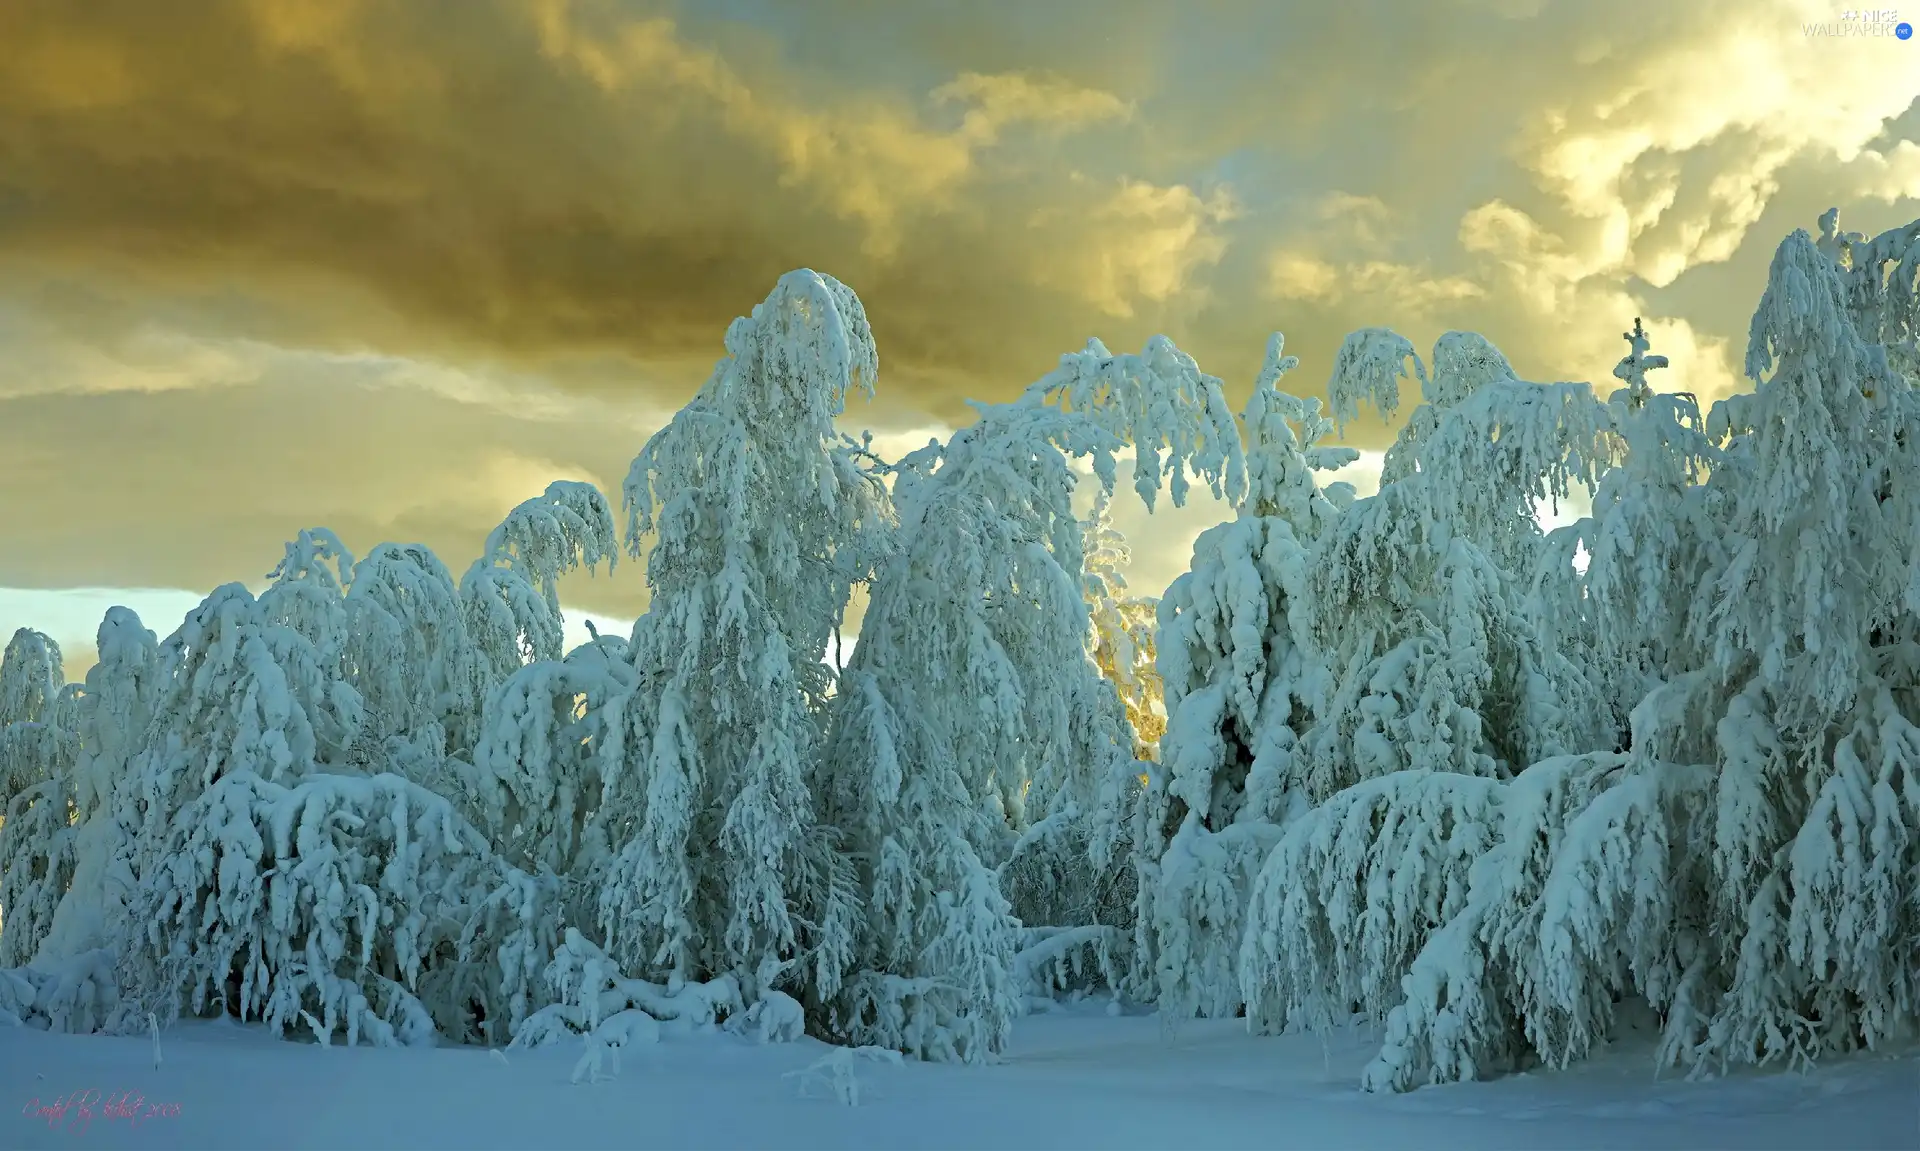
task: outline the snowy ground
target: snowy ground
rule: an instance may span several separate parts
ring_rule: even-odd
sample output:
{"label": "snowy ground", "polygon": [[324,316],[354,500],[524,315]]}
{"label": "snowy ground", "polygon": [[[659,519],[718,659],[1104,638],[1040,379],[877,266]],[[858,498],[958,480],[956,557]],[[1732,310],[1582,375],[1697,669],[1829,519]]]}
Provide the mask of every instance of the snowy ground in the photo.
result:
{"label": "snowy ground", "polygon": [[[1619,1050],[1574,1073],[1530,1075],[1388,1097],[1364,1096],[1353,1086],[1370,1050],[1357,1035],[1327,1048],[1311,1037],[1251,1038],[1232,1022],[1189,1025],[1169,1047],[1155,1018],[1075,1010],[1022,1020],[1006,1064],[982,1069],[859,1061],[860,1104],[847,1106],[799,1073],[830,1050],[812,1042],[760,1047],[726,1035],[680,1036],[628,1053],[616,1079],[576,1085],[569,1081],[580,1052],[568,1047],[501,1058],[473,1048],[424,1052],[333,1048],[273,1040],[255,1029],[188,1021],[162,1033],[162,1066],[155,1071],[150,1040],[0,1028],[1,1147],[277,1148],[1080,1148],[1233,1148],[1564,1148],[1710,1148],[1920,1148],[1920,1056],[1838,1060],[1809,1074],[1743,1074],[1711,1082],[1654,1081],[1645,1049]],[[127,1092],[176,1112],[133,1120],[104,1113]],[[90,1120],[71,1107],[58,1119],[29,1112],[90,1091]]]}

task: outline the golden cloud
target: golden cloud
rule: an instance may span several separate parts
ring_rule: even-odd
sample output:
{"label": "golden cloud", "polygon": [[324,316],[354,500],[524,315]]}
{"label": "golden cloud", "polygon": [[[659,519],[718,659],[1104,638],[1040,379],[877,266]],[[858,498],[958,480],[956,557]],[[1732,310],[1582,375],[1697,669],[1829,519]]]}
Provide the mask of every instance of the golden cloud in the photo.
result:
{"label": "golden cloud", "polygon": [[[456,6],[356,0],[12,0],[0,13],[0,491],[58,494],[0,502],[0,586],[206,586],[269,567],[293,530],[326,522],[361,549],[384,537],[428,541],[457,567],[542,469],[616,482],[635,449],[707,374],[728,324],[794,266],[827,270],[862,293],[882,351],[881,401],[854,416],[899,443],[969,418],[962,399],[1006,397],[1094,335],[1126,349],[1163,330],[1240,391],[1276,327],[1305,362],[1290,384],[1311,393],[1348,329],[1386,323],[1423,345],[1451,326],[1481,329],[1533,377],[1606,379],[1634,315],[1645,315],[1677,385],[1723,395],[1772,244],[1830,203],[1873,202],[1852,228],[1920,215],[1920,152],[1890,129],[1919,89],[1889,43],[1808,43],[1799,0],[1626,0],[1626,8],[1483,0],[1301,10],[1229,0],[1202,21],[1142,0],[1064,0],[997,11],[842,0],[770,7],[752,22],[694,0],[476,0]],[[1157,574],[1182,567],[1191,516],[1136,548]],[[617,615],[645,602],[635,571],[571,601]]]}

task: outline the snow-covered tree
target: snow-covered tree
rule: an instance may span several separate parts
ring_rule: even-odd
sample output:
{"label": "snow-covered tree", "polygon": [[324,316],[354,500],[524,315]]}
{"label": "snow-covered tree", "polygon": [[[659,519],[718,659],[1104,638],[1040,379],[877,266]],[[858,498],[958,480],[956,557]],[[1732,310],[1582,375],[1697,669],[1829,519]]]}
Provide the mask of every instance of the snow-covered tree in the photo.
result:
{"label": "snow-covered tree", "polygon": [[216,1005],[243,1018],[262,1020],[277,1034],[289,1027],[308,1029],[322,1042],[341,1032],[349,1043],[430,1045],[441,1032],[464,1038],[474,1008],[471,1001],[448,995],[421,995],[424,988],[452,989],[467,985],[431,969],[457,966],[462,933],[478,894],[494,889],[500,879],[487,843],[446,800],[396,775],[285,774],[270,779],[251,769],[226,773],[182,806],[163,831],[155,864],[144,870],[127,912],[138,933],[124,967],[134,998],[122,1006],[133,1021],[149,1010],[166,1018]]}
{"label": "snow-covered tree", "polygon": [[[1071,508],[1075,478],[1068,453],[1093,454],[1109,478],[1118,438],[1031,395],[1019,403],[981,408],[981,418],[931,457],[910,457],[897,492],[901,518],[899,548],[876,578],[858,644],[845,673],[827,757],[834,773],[828,810],[847,835],[868,903],[859,959],[840,1024],[853,1043],[892,1047],[927,1058],[980,1060],[1001,1050],[1020,1003],[1014,968],[1017,923],[999,885],[994,865],[1073,821],[1073,767],[1102,762],[1113,776],[1131,773],[1133,756],[1118,697],[1086,656],[1088,613],[1079,585],[1081,526]],[[1012,831],[1023,826],[1029,785],[1056,808],[1053,821],[1013,845]]]}
{"label": "snow-covered tree", "polygon": [[1920,375],[1920,219],[1886,231],[1869,241],[1863,234],[1838,232],[1838,209],[1829,209],[1820,219],[1821,236],[1815,245],[1840,268],[1846,285],[1848,309],[1856,331],[1864,342],[1883,346],[1891,367],[1905,376],[1911,385]]}
{"label": "snow-covered tree", "polygon": [[[1043,403],[1087,425],[1044,418],[1016,436],[1042,436],[1025,447],[1035,462],[1034,489],[996,494],[990,479],[994,451],[1022,450],[1012,439],[978,455],[976,462],[941,472],[999,508],[1017,508],[1033,522],[1023,532],[1047,541],[1047,557],[1075,582],[1086,585],[1088,570],[1086,526],[1071,517],[1071,505],[1048,506],[1063,490],[1070,493],[1077,476],[1059,472],[1052,456],[1080,456],[1090,463],[1098,483],[1096,508],[1104,508],[1116,479],[1115,450],[1133,452],[1133,489],[1150,512],[1164,483],[1176,507],[1186,504],[1191,476],[1201,478],[1216,498],[1236,502],[1246,491],[1247,473],[1243,446],[1220,380],[1201,371],[1196,362],[1164,336],[1155,336],[1135,355],[1113,355],[1096,339],[1079,353],[1062,356],[1059,367],[1029,387],[1021,404]],[[1030,759],[1024,767],[1000,771],[998,779],[1022,779],[1031,790],[1008,809],[1015,823],[1070,812],[1089,816],[1132,777],[1131,770],[1116,770],[1111,759],[1110,710],[1087,674],[1088,666],[1049,641],[1036,646],[1044,664],[1058,660],[1077,669],[1071,677],[1052,676],[1062,691],[1034,691],[1037,677],[1022,667]],[[1063,731],[1072,733],[1065,743],[1053,735],[1035,741],[1037,734]],[[1068,539],[1062,534],[1071,524],[1080,527],[1080,539]],[[1077,603],[1070,613],[1084,629],[1083,608]],[[1031,420],[1017,405],[1002,414]]]}
{"label": "snow-covered tree", "polygon": [[354,573],[354,557],[337,535],[327,528],[302,529],[293,541],[287,542],[282,560],[268,575],[271,584],[261,593],[259,610],[264,620],[286,627],[306,639],[331,676],[349,677],[348,653],[351,625],[343,600]]}
{"label": "snow-covered tree", "polygon": [[129,796],[140,816],[131,826],[152,827],[169,819],[191,798],[225,775],[246,770],[269,780],[288,779],[345,762],[345,752],[361,724],[363,709],[359,695],[338,675],[339,669],[309,637],[269,614],[276,602],[261,603],[239,584],[227,584],[212,592],[162,645],[160,681],[148,743],[135,770],[137,778]]}
{"label": "snow-covered tree", "polygon": [[61,705],[64,684],[61,653],[57,643],[43,633],[25,627],[16,631],[0,656],[0,968],[21,966],[32,957],[48,930],[54,912],[70,881],[73,866],[71,816],[72,765],[79,753],[79,739]]}
{"label": "snow-covered tree", "polygon": [[1328,688],[1326,670],[1312,639],[1307,585],[1310,551],[1338,516],[1313,477],[1314,470],[1338,468],[1356,457],[1351,449],[1320,447],[1317,442],[1333,428],[1314,401],[1302,401],[1277,390],[1281,377],[1298,364],[1275,333],[1243,418],[1250,487],[1235,519],[1210,529],[1196,540],[1190,569],[1173,583],[1160,605],[1160,666],[1169,718],[1159,763],[1139,804],[1133,832],[1138,888],[1135,971],[1138,986],[1172,1017],[1234,1014],[1242,1006],[1236,962],[1249,885],[1286,819],[1304,804],[1300,741]]}
{"label": "snow-covered tree", "polygon": [[1687,728],[1668,737],[1675,755],[1711,764],[1714,783],[1699,849],[1710,861],[1721,952],[1699,978],[1719,996],[1710,1015],[1697,1011],[1670,1020],[1671,1052],[1701,1060],[1802,1059],[1911,1036],[1920,1022],[1920,979],[1910,949],[1920,926],[1920,731],[1912,724],[1920,664],[1914,657],[1914,525],[1920,522],[1920,398],[1853,324],[1847,276],[1802,231],[1778,249],[1752,327],[1746,367],[1756,389],[1716,405],[1709,426],[1729,444],[1708,483],[1725,491],[1716,516],[1719,541],[1700,574],[1690,636],[1709,657],[1672,719]]}
{"label": "snow-covered tree", "polygon": [[[1524,591],[1544,549],[1533,508],[1595,481],[1616,450],[1605,410],[1583,385],[1518,382],[1496,349],[1477,336],[1449,332],[1436,346],[1434,371],[1421,374],[1426,400],[1396,444],[1391,477],[1375,497],[1354,502],[1318,540],[1302,596],[1314,609],[1309,644],[1326,658],[1334,681],[1306,738],[1299,783],[1312,810],[1289,825],[1255,880],[1239,954],[1240,993],[1256,1028],[1330,1022],[1356,1006],[1378,1020],[1401,1008],[1401,981],[1435,936],[1465,905],[1470,869],[1491,848],[1504,779],[1549,756],[1586,752],[1613,737],[1595,682],[1562,654],[1528,611]],[[1329,388],[1337,411],[1352,411],[1359,396],[1391,409],[1410,349],[1386,332],[1352,336]]]}
{"label": "snow-covered tree", "polygon": [[84,692],[79,700],[78,759],[69,796],[73,811],[73,872],[35,961],[48,966],[72,961],[91,951],[113,945],[133,881],[123,852],[126,842],[115,801],[147,736],[159,687],[160,652],[156,637],[130,608],[110,607],[96,632],[97,661],[87,674]]}
{"label": "snow-covered tree", "polygon": [[903,461],[895,489],[901,525],[896,554],[875,580],[860,639],[836,704],[829,811],[848,837],[867,897],[866,930],[840,1025],[853,1040],[936,1058],[980,1060],[1002,1049],[1018,1003],[1014,903],[1035,920],[1072,916],[1087,933],[1065,939],[1112,950],[1102,912],[1121,873],[1088,822],[1099,809],[1117,807],[1137,771],[1123,706],[1085,647],[1091,621],[1083,589],[1085,524],[1074,514],[1075,458],[1087,459],[1104,493],[1116,482],[1116,452],[1133,448],[1136,490],[1150,508],[1163,481],[1183,503],[1191,471],[1219,494],[1244,485],[1244,464],[1218,382],[1161,336],[1137,355],[1114,356],[1094,340],[1010,405],[978,405],[979,422]]}
{"label": "snow-covered tree", "polygon": [[[1553,649],[1525,611],[1525,583],[1539,562],[1543,539],[1533,509],[1566,497],[1574,483],[1590,489],[1615,450],[1605,410],[1584,384],[1535,385],[1513,379],[1503,357],[1479,336],[1450,332],[1436,344],[1434,371],[1426,377],[1427,419],[1416,436],[1403,432],[1401,473],[1371,498],[1353,503],[1323,543],[1312,572],[1318,641],[1333,662],[1338,685],[1312,741],[1316,799],[1366,778],[1408,769],[1508,775],[1535,759],[1591,747],[1606,724],[1592,678]],[[1392,377],[1379,373],[1365,379],[1336,376],[1328,386],[1338,408],[1353,406],[1349,396],[1392,391]]]}
{"label": "snow-covered tree", "polygon": [[51,926],[56,910],[71,881],[75,863],[72,801],[72,765],[80,749],[76,734],[43,722],[19,721],[0,729],[0,759],[20,786],[0,811],[0,917],[0,968],[20,967],[33,957]]}
{"label": "snow-covered tree", "polygon": [[615,756],[605,763],[603,819],[617,854],[600,876],[600,924],[608,953],[628,972],[670,987],[732,974],[750,1001],[777,981],[787,982],[816,1010],[836,995],[850,958],[855,908],[849,868],[816,815],[812,784],[820,735],[819,712],[832,684],[823,658],[851,594],[885,544],[885,492],[856,445],[839,436],[832,425],[852,389],[872,392],[878,361],[863,309],[852,291],[831,278],[805,269],[784,275],[766,301],[728,328],[725,357],[695,398],[636,457],[625,487],[630,549],[654,540],[646,571],[652,602],[631,636],[634,685],[617,704]]}
{"label": "snow-covered tree", "polygon": [[305,636],[329,673],[350,685],[361,700],[361,719],[346,758],[357,771],[399,770],[420,781],[435,781],[448,770],[442,758],[465,751],[477,710],[486,667],[466,636],[462,605],[448,573],[431,551],[420,545],[381,544],[359,563],[330,529],[314,528],[301,531],[269,578],[273,581],[259,598],[265,618]]}
{"label": "snow-covered tree", "polygon": [[460,580],[460,593],[468,637],[477,650],[483,694],[528,661],[561,659],[565,635],[558,598],[559,577],[583,567],[592,573],[603,560],[611,567],[618,557],[614,519],[606,497],[591,484],[557,480],[541,495],[516,506],[490,534],[480,556]]}
{"label": "snow-covered tree", "polygon": [[[1078,414],[1134,451],[1134,490],[1150,512],[1164,484],[1176,506],[1184,506],[1190,487],[1189,475],[1202,477],[1216,497],[1236,502],[1245,490],[1246,476],[1241,441],[1220,379],[1202,372],[1195,361],[1165,336],[1154,336],[1139,354],[1114,355],[1098,339],[1091,339],[1081,352],[1063,355],[1057,368],[1028,388],[1026,395]],[[1095,459],[1107,469],[1100,474],[1105,485],[1114,483],[1111,460]]]}
{"label": "snow-covered tree", "polygon": [[429,753],[463,754],[471,747],[484,686],[477,653],[467,634],[464,606],[449,572],[433,552],[420,544],[380,544],[354,566],[345,601],[351,634],[348,651],[349,677],[364,702],[364,738],[381,741],[412,738],[424,742]]}
{"label": "snow-covered tree", "polygon": [[1693,395],[1661,392],[1652,389],[1646,373],[1668,366],[1666,357],[1648,355],[1649,339],[1637,318],[1633,331],[1623,334],[1631,348],[1613,372],[1625,385],[1609,398],[1608,409],[1620,461],[1599,479],[1590,515],[1548,534],[1535,567],[1529,611],[1542,634],[1567,658],[1583,662],[1590,670],[1623,747],[1630,709],[1667,677],[1698,665],[1697,653],[1687,646],[1687,618],[1702,549],[1716,546],[1709,522],[1717,493],[1702,483],[1719,457]]}
{"label": "snow-covered tree", "polygon": [[[344,643],[345,630],[332,627],[336,605],[323,606],[322,594],[338,598],[337,585],[314,580],[295,593],[293,580],[277,585],[287,590],[263,602],[236,583],[217,588],[162,645],[149,734],[118,797],[120,821],[130,834],[124,850],[139,885],[132,902],[150,915],[128,910],[137,935],[123,961],[139,994],[172,988],[166,967],[182,960],[160,942],[155,908],[172,899],[176,906],[199,901],[198,885],[213,878],[199,873],[213,853],[191,862],[178,856],[188,842],[236,825],[224,817],[210,827],[195,827],[194,820],[213,815],[202,800],[225,778],[289,785],[330,765],[341,765],[361,721],[361,699],[341,677],[337,641]],[[239,857],[258,859],[249,836],[222,845]],[[308,634],[322,634],[329,647],[316,646]],[[306,634],[287,621],[306,624]]]}
{"label": "snow-covered tree", "polygon": [[43,722],[51,720],[64,679],[62,656],[58,645],[51,637],[29,628],[20,628],[14,633],[0,657],[0,728],[19,722]]}
{"label": "snow-covered tree", "polygon": [[[132,723],[152,702],[148,735],[116,797],[125,838],[110,869],[124,867],[132,882],[119,919],[121,1022],[216,1007],[248,1019],[377,1043],[427,1043],[438,1035],[471,1038],[488,1022],[515,1024],[529,1011],[526,992],[558,938],[551,882],[510,868],[447,798],[352,754],[366,712],[360,695],[344,677],[368,652],[352,626],[379,617],[342,606],[356,573],[343,549],[307,547],[322,536],[310,532],[259,601],[237,584],[215,590],[153,656],[131,615],[103,624],[101,678],[86,697],[96,721]],[[422,576],[376,580],[365,595],[391,613],[375,594],[427,586],[441,593],[410,617],[430,643],[430,624],[447,621],[447,587],[424,557],[386,556]],[[128,750],[102,738],[95,768],[103,772]],[[310,550],[327,563],[304,564]]]}
{"label": "snow-covered tree", "polygon": [[1125,536],[1112,522],[1110,493],[1099,491],[1085,528],[1083,588],[1091,616],[1090,653],[1102,676],[1112,684],[1124,707],[1128,725],[1133,731],[1135,756],[1152,760],[1165,725],[1161,686],[1155,663],[1156,598],[1130,596],[1125,571],[1133,559]]}
{"label": "snow-covered tree", "polygon": [[1540,1061],[1563,1066],[1608,1037],[1619,1001],[1644,998],[1665,1028],[1661,1060],[1702,1066],[1787,1060],[1907,1040],[1920,1030],[1920,988],[1911,959],[1920,909],[1920,787],[1915,784],[1915,618],[1907,599],[1913,565],[1915,393],[1853,325],[1847,270],[1803,232],[1781,245],[1755,319],[1747,366],[1755,391],[1715,405],[1703,437],[1686,397],[1661,397],[1642,386],[1651,359],[1637,326],[1610,415],[1626,461],[1602,482],[1584,603],[1597,636],[1621,628],[1630,636],[1595,649],[1630,673],[1609,679],[1611,690],[1645,690],[1632,712],[1630,747],[1538,758],[1508,782],[1405,772],[1361,783],[1292,826],[1262,874],[1241,966],[1256,1024],[1333,1020],[1355,1005],[1386,1023],[1386,1043],[1363,1079],[1373,1089],[1400,1089]]}
{"label": "snow-covered tree", "polygon": [[597,637],[559,661],[538,661],[516,671],[489,699],[467,787],[477,812],[476,822],[488,832],[496,849],[517,866],[583,877],[608,860],[604,826],[593,818],[600,808],[609,768],[618,764],[623,736],[618,708],[641,686],[624,638]]}

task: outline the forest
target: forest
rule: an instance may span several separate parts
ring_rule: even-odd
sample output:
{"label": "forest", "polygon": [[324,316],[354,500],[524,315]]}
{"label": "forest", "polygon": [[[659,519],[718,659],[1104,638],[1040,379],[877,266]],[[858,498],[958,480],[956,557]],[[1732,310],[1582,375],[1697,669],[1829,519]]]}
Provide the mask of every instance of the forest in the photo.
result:
{"label": "forest", "polygon": [[[1920,1023],[1920,220],[1873,237],[1843,231],[1835,211],[1779,244],[1752,318],[1742,393],[1709,405],[1659,386],[1668,364],[1633,317],[1591,317],[1629,329],[1612,384],[1524,382],[1486,337],[1450,331],[1426,355],[1386,327],[1348,335],[1320,400],[1287,392],[1295,360],[1275,333],[1245,408],[1165,336],[1133,355],[1089,341],[1008,403],[978,403],[972,425],[896,460],[844,429],[849,401],[881,384],[879,352],[856,292],[824,273],[795,270],[725,332],[725,354],[693,399],[638,450],[618,497],[566,480],[509,511],[461,575],[422,545],[383,542],[357,557],[327,528],[299,530],[257,596],[239,581],[215,589],[164,638],[126,607],[107,611],[84,683],[68,683],[53,639],[22,628],[0,663],[0,1022],[50,1031],[148,1034],[183,1016],[232,1016],[294,1039],[382,1045],[583,1046],[587,1061],[669,1031],[717,1027],[770,1043],[802,1037],[962,1064],[996,1060],[1022,1016],[1054,999],[1100,997],[1165,1019],[1242,1018],[1257,1033],[1372,1026],[1380,1044],[1361,1085],[1382,1093],[1583,1061],[1630,1015],[1654,1021],[1660,1066],[1705,1073],[1911,1043]],[[1197,484],[1232,507],[1158,598],[1128,588],[1113,500],[1183,504]],[[643,564],[651,604],[631,630],[564,650],[559,581],[622,562]],[[1373,496],[1323,477],[1356,458],[1339,436],[1364,415],[1399,427]],[[1591,515],[1545,531],[1540,509],[1590,499]]]}

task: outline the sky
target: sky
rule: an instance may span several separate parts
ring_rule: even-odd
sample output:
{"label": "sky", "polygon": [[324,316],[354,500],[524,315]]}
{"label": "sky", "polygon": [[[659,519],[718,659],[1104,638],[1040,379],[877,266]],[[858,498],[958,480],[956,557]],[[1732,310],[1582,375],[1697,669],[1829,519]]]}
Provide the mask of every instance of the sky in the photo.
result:
{"label": "sky", "polygon": [[[1607,381],[1636,315],[1674,365],[1659,382],[1711,398],[1731,393],[1772,248],[1830,206],[1869,234],[1920,215],[1920,40],[1808,34],[1847,10],[1821,0],[1342,0],[1337,5],[1254,0],[838,0],[641,3],[624,0],[9,0],[0,6],[0,636],[29,624],[55,635],[78,677],[104,606],[128,603],[163,637],[210,588],[236,579],[257,588],[301,527],[329,526],[359,553],[382,541],[428,543],[458,575],[505,511],[562,477],[616,488],[630,458],[712,370],[726,327],[796,266],[833,274],[862,296],[881,351],[879,395],[846,415],[891,451],[914,447],[969,419],[966,399],[1006,400],[1092,336],[1121,351],[1164,332],[1243,399],[1273,330],[1303,362],[1283,387],[1320,395],[1342,335],[1360,326],[1394,327],[1424,349],[1449,328],[1484,332],[1528,379]],[[1180,514],[1122,513],[1136,552],[1134,591],[1155,594],[1183,568],[1193,535],[1225,510],[1202,499]],[[629,621],[647,602],[641,566],[565,585],[565,602],[602,620]],[[1392,432],[1375,422],[1349,430],[1353,446],[1377,452]]]}

